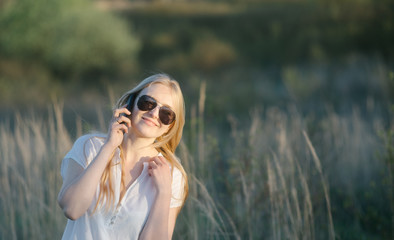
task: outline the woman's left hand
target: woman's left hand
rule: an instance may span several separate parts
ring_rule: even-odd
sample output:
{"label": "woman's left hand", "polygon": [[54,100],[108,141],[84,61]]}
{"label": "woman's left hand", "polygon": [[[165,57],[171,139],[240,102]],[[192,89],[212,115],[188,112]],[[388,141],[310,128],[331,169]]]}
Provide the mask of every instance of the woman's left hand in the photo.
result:
{"label": "woman's left hand", "polygon": [[148,163],[149,163],[148,171],[149,175],[153,178],[153,181],[158,192],[158,193],[169,194],[171,195],[171,187],[172,179],[170,166],[165,158],[161,156],[158,156],[151,158]]}

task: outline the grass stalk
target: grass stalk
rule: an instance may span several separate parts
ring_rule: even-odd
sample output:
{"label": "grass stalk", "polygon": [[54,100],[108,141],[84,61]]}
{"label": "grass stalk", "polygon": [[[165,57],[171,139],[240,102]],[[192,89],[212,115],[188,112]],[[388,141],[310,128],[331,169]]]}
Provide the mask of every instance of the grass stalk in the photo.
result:
{"label": "grass stalk", "polygon": [[316,153],[316,152],[306,132],[307,131],[303,131],[303,134],[313,158],[315,165],[319,173],[323,187],[326,203],[327,211],[327,215],[329,223],[329,239],[335,240],[335,234],[334,225],[331,212],[331,206],[328,188],[328,185],[325,179],[323,174],[320,160]]}

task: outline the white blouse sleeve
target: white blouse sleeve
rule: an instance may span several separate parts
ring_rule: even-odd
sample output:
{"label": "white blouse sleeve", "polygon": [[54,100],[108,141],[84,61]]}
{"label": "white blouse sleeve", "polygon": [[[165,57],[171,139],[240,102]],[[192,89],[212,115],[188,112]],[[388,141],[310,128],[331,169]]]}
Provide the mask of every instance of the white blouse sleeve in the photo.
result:
{"label": "white blouse sleeve", "polygon": [[96,156],[100,146],[97,138],[93,135],[84,135],[77,139],[71,149],[62,160],[60,172],[63,179],[64,179],[69,163],[70,159],[74,160],[78,164],[85,169],[94,158]]}
{"label": "white blouse sleeve", "polygon": [[179,169],[175,167],[173,171],[172,188],[172,195],[170,203],[170,208],[173,208],[181,206],[183,203],[183,198],[182,200],[184,190],[184,186],[185,182],[183,178],[182,174]]}

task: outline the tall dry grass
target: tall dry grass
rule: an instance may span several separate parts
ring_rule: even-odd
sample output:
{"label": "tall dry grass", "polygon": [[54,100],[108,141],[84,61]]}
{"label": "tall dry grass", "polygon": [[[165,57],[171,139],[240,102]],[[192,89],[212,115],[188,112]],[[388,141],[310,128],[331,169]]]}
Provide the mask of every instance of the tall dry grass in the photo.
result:
{"label": "tall dry grass", "polygon": [[[243,233],[242,239],[322,239],[335,239],[335,233],[332,219],[329,194],[327,188],[328,183],[324,176],[320,161],[306,132],[304,122],[300,115],[296,114],[289,116],[278,109],[274,108],[266,110],[266,117],[262,120],[260,110],[252,113],[249,131],[243,130],[233,117],[229,117],[232,124],[232,134],[234,142],[231,165],[238,170],[233,174],[233,186],[238,186],[233,191],[233,205],[237,207],[237,216],[239,231]],[[312,194],[322,194],[326,196],[324,205],[320,202],[314,202]],[[323,221],[322,216],[316,216],[315,207],[325,208],[324,214],[327,218],[327,222]],[[324,188],[323,192],[311,192],[314,184],[318,184]],[[316,233],[316,225],[323,225],[326,230]],[[318,178],[310,176],[315,169],[318,173]]]}
{"label": "tall dry grass", "polygon": [[[293,106],[284,111],[274,107],[267,109],[256,109],[251,112],[249,122],[242,122],[232,115],[228,115],[229,133],[217,132],[213,126],[204,125],[204,112],[206,83],[202,83],[199,104],[191,106],[189,121],[178,154],[190,177],[190,194],[186,205],[178,218],[174,239],[333,239],[340,237],[342,203],[337,198],[337,188],[342,187],[351,192],[364,187],[368,179],[374,179],[383,166],[374,156],[374,152],[381,149],[376,131],[383,128],[380,117],[372,117],[372,124],[355,112],[348,116],[341,116],[327,110],[327,116],[319,120],[309,116],[302,116]],[[0,226],[0,239],[60,239],[66,220],[57,205],[56,198],[61,185],[60,168],[61,159],[70,148],[74,140],[71,136],[78,136],[86,132],[78,116],[72,133],[64,124],[62,104],[56,103],[48,111],[48,117],[16,114],[15,122],[0,122],[0,207],[1,211]],[[98,111],[100,130],[105,130],[104,112]],[[363,166],[370,160],[369,166]]]}
{"label": "tall dry grass", "polygon": [[57,104],[49,110],[49,116],[46,120],[38,116],[31,116],[26,118],[16,113],[15,121],[11,125],[10,121],[0,124],[0,149],[1,193],[0,204],[1,208],[0,229],[0,239],[59,239],[64,225],[64,217],[57,204],[57,194],[62,181],[59,173],[60,165],[60,160],[73,143],[64,125],[61,104]]}

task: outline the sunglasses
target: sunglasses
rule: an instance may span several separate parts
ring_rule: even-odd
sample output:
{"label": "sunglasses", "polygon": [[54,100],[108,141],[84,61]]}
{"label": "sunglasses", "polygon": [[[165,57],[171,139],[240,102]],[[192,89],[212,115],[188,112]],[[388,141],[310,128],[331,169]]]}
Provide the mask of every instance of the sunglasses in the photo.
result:
{"label": "sunglasses", "polygon": [[[157,101],[154,98],[147,95],[142,95],[138,100],[137,105],[138,109],[142,111],[150,111],[156,108],[158,104],[157,105]],[[159,109],[159,118],[161,122],[165,125],[169,125],[170,124],[175,120],[176,116],[175,112],[170,109],[170,108],[165,106],[161,106]]]}

